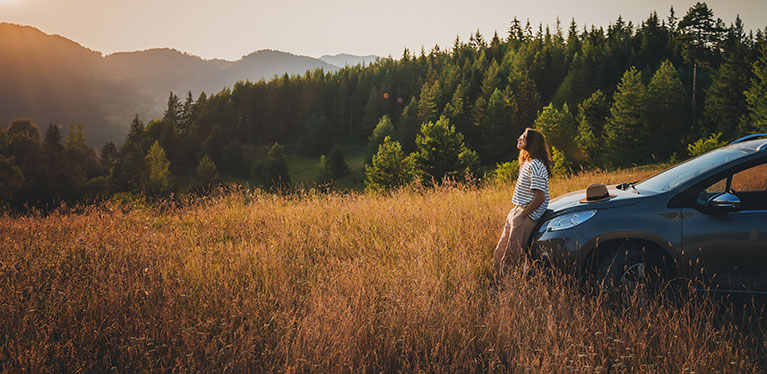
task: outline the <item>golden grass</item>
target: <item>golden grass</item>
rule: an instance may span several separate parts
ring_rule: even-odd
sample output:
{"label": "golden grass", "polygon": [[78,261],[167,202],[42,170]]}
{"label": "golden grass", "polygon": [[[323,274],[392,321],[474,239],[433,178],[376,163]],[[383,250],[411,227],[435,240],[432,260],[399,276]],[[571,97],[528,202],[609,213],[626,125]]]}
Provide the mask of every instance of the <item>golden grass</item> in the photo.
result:
{"label": "golden grass", "polygon": [[[512,186],[473,188],[456,186],[423,191],[403,190],[386,196],[308,193],[285,196],[237,191],[184,204],[126,211],[105,205],[79,213],[55,214],[45,217],[0,217],[0,368],[5,372],[137,372],[141,371],[262,372],[600,372],[604,373],[641,372],[760,372],[767,368],[765,328],[747,318],[763,319],[759,312],[727,313],[708,301],[691,300],[676,307],[661,301],[638,305],[606,303],[605,298],[584,293],[565,276],[540,274],[529,279],[512,269],[508,286],[496,294],[490,291],[492,252],[510,204]],[[614,183],[639,179],[653,170],[594,173],[552,181],[552,196],[596,182]]]}

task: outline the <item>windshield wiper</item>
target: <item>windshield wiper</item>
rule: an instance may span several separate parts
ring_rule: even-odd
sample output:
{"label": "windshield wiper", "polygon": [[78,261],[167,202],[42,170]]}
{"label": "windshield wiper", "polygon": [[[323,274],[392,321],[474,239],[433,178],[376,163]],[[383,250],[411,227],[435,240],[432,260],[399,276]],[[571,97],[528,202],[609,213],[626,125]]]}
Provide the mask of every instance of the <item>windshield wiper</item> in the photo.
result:
{"label": "windshield wiper", "polygon": [[638,194],[640,194],[638,190],[633,186],[639,182],[640,181],[635,181],[633,182],[620,184],[616,186],[617,189],[624,190],[628,190],[626,189],[631,188]]}

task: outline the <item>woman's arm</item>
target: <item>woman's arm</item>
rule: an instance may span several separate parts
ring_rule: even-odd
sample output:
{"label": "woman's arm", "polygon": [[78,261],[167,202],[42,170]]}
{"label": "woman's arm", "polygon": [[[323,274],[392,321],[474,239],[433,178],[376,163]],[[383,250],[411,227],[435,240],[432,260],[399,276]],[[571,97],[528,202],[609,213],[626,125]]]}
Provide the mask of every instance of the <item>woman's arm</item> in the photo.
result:
{"label": "woman's arm", "polygon": [[543,203],[545,199],[545,195],[543,191],[536,189],[532,189],[534,196],[533,200],[524,208],[522,213],[526,216],[528,216],[534,211]]}

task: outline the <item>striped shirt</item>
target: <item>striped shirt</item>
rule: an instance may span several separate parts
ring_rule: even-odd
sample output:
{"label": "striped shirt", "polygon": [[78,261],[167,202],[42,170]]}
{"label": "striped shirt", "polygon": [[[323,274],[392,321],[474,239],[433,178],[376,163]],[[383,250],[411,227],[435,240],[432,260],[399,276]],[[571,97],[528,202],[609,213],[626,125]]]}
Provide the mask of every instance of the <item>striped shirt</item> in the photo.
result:
{"label": "striped shirt", "polygon": [[549,197],[548,173],[546,167],[540,160],[533,159],[524,163],[520,168],[518,177],[513,194],[512,203],[518,206],[525,207],[534,199],[534,194],[533,190],[540,190],[544,192],[545,198],[543,203],[529,215],[532,220],[537,221],[543,214],[548,207]]}

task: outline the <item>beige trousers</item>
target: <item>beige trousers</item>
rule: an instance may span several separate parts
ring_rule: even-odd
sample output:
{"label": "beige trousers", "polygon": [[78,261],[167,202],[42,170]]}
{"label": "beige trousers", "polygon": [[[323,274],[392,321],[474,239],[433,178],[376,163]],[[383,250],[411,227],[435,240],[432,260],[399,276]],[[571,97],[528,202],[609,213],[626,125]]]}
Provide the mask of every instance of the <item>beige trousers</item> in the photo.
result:
{"label": "beige trousers", "polygon": [[526,246],[530,235],[535,225],[535,221],[523,214],[523,208],[519,206],[514,206],[508,214],[501,237],[495,249],[494,256],[494,266],[496,281],[499,281],[503,275],[504,267],[507,266],[518,264],[523,250]]}

